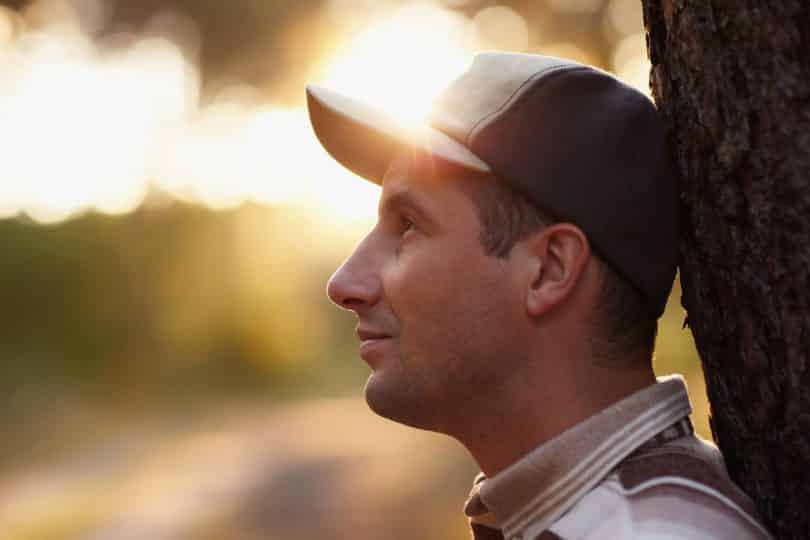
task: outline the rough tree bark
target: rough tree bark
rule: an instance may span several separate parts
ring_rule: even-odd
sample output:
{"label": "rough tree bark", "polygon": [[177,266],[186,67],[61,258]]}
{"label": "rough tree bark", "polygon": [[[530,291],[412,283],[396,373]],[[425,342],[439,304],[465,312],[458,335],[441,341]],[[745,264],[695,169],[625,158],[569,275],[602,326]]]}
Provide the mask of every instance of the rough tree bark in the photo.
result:
{"label": "rough tree bark", "polygon": [[684,213],[681,268],[682,300],[702,360],[712,412],[712,430],[734,480],[754,498],[766,522],[779,538],[810,538],[810,275],[810,3],[806,0],[642,0],[650,59],[652,92],[669,126],[670,145],[680,177]]}

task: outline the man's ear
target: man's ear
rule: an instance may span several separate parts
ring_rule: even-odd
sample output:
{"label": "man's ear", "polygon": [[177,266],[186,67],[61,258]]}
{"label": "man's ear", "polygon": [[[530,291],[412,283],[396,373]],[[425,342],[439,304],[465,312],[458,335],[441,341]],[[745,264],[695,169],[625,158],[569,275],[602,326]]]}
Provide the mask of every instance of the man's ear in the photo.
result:
{"label": "man's ear", "polygon": [[581,229],[571,223],[557,223],[545,228],[526,239],[526,248],[531,261],[526,300],[529,315],[536,317],[542,315],[571,297],[578,284],[591,255],[589,243]]}

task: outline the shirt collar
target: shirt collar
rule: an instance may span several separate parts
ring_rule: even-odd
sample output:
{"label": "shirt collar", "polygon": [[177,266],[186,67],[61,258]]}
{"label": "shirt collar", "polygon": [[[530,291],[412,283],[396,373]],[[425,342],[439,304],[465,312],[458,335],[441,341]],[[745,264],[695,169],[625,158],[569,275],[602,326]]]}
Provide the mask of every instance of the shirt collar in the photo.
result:
{"label": "shirt collar", "polygon": [[475,522],[502,529],[506,538],[518,535],[530,524],[539,530],[544,530],[606,476],[626,457],[649,439],[690,414],[691,410],[684,380],[678,375],[659,378],[657,382],[637,392],[601,411],[540,446],[490,479],[478,476],[465,511]]}

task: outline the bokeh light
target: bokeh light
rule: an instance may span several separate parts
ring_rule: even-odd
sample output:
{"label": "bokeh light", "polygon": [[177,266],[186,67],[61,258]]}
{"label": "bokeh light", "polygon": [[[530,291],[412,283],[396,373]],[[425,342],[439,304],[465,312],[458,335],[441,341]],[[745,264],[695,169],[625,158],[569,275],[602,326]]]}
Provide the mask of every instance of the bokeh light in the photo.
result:
{"label": "bokeh light", "polygon": [[499,6],[490,6],[481,10],[473,17],[472,21],[481,43],[486,48],[519,52],[527,49],[529,44],[529,31],[527,22],[519,13],[509,7]]}
{"label": "bokeh light", "polygon": [[[303,84],[321,84],[377,106],[404,124],[419,122],[442,87],[466,67],[478,50],[503,49],[560,56],[596,65],[647,91],[647,61],[638,3],[632,0],[550,0],[522,3],[473,0],[337,0],[194,2],[183,0],[20,0],[0,8],[0,234],[4,252],[0,283],[6,309],[0,312],[4,367],[0,391],[0,538],[53,540],[143,538],[313,538],[327,533],[341,538],[469,539],[467,524],[460,510],[476,466],[453,442],[387,422],[370,414],[361,399],[367,368],[358,358],[352,317],[330,306],[324,292],[326,280],[375,221],[379,188],[342,169],[320,146],[308,123]],[[656,357],[657,373],[684,372],[691,386],[697,428],[707,436],[707,406],[690,334],[684,329],[677,287],[660,325]]]}
{"label": "bokeh light", "polygon": [[611,61],[613,70],[623,80],[629,84],[634,86],[646,94],[650,94],[649,77],[651,66],[646,54],[646,43],[644,33],[639,32],[623,37],[614,50]]}
{"label": "bokeh light", "polygon": [[80,210],[91,208],[110,213],[130,212],[143,200],[150,163],[167,127],[181,124],[195,103],[198,84],[196,73],[173,42],[162,38],[149,37],[138,40],[123,48],[105,49],[97,47],[79,27],[77,18],[54,19],[54,13],[63,15],[66,2],[45,4],[33,3],[28,11],[38,28],[24,32],[3,51],[7,59],[0,67],[0,77],[5,83],[0,94],[0,142],[6,151],[6,157],[0,165],[0,174],[9,181],[0,184],[0,196],[5,215],[19,209],[44,222],[60,221]]}
{"label": "bokeh light", "polygon": [[543,48],[544,53],[553,56],[571,59],[583,63],[592,65],[595,63],[592,55],[586,50],[573,43],[567,42],[556,42],[545,45]]}
{"label": "bokeh light", "polygon": [[[0,185],[0,216],[24,212],[40,222],[55,223],[89,208],[112,214],[130,212],[142,202],[152,184],[180,199],[198,201],[219,209],[232,208],[249,201],[311,208],[326,221],[368,223],[374,218],[374,190],[357,183],[318,148],[302,108],[269,102],[257,87],[235,80],[222,82],[219,93],[204,100],[199,58],[201,35],[197,24],[183,13],[166,9],[157,11],[140,27],[100,33],[112,14],[111,4],[102,0],[35,0],[21,13],[0,9],[0,53],[6,61],[1,65],[0,115],[4,126],[0,139],[10,158],[0,163],[0,175],[15,181]],[[317,59],[314,81],[377,106],[405,124],[420,122],[438,91],[468,65],[475,51],[486,49],[528,50],[531,46],[528,20],[509,6],[488,6],[467,15],[453,9],[467,4],[396,3],[331,0],[327,9],[345,30],[326,57]],[[611,0],[606,10],[606,20],[622,38],[612,55],[612,68],[623,78],[647,92],[645,55],[638,32],[627,34],[636,24],[637,11],[622,0]],[[593,63],[597,58],[577,43],[553,41],[540,46],[541,52]],[[602,5],[597,0],[566,1],[549,7],[564,13],[591,13]]]}
{"label": "bokeh light", "polygon": [[603,3],[603,0],[546,0],[547,3],[552,10],[556,12],[568,14],[585,14],[597,12],[601,7]]}
{"label": "bokeh light", "polygon": [[634,0],[610,0],[606,10],[605,23],[609,26],[610,30],[622,36],[638,32],[643,28],[642,7],[641,3]]}
{"label": "bokeh light", "polygon": [[[321,83],[335,90],[378,107],[404,124],[418,123],[425,117],[436,94],[469,64],[477,43],[475,34],[469,20],[448,10],[429,4],[406,5],[379,19],[371,20],[364,29],[326,61],[328,66]],[[424,32],[424,28],[430,28],[431,32]]]}

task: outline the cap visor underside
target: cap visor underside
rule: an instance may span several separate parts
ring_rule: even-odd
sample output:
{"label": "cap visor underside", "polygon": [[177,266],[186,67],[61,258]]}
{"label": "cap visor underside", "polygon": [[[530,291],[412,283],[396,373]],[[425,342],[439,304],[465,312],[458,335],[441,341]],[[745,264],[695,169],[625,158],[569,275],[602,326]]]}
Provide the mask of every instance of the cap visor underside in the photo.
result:
{"label": "cap visor underside", "polygon": [[424,150],[449,162],[477,172],[488,173],[490,168],[467,148],[443,132],[424,124],[414,128],[407,128],[398,124],[389,116],[365,104],[321,87],[307,85],[307,102],[311,124],[321,144],[334,159],[356,174],[376,184],[381,184],[385,171],[397,151],[410,147]]}

